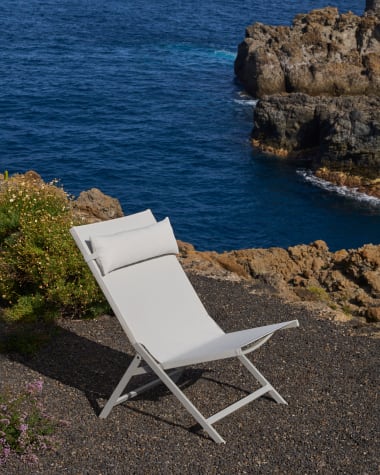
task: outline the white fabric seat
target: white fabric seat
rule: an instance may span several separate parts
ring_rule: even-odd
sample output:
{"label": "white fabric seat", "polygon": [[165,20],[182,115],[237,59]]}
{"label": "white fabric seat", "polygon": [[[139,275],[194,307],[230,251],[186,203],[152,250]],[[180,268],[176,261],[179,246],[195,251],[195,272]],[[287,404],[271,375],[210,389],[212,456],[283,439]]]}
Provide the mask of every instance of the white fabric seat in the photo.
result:
{"label": "white fabric seat", "polygon": [[[273,324],[226,334],[208,314],[174,254],[176,250],[175,240],[168,220],[157,223],[150,209],[140,213],[104,222],[72,227],[71,233],[136,352],[136,356],[99,416],[106,417],[114,406],[131,398],[161,381],[173,392],[185,407],[216,442],[225,442],[211,424],[267,392],[277,403],[287,403],[245,356],[260,346],[278,330],[298,326],[297,320]],[[174,375],[166,371],[191,365],[236,356],[261,385],[260,389],[207,419],[196,409],[176,384]],[[146,371],[143,362],[160,378],[136,390],[122,395],[130,379],[134,376]],[[108,249],[107,240],[111,243]],[[115,257],[120,255],[120,261]]]}

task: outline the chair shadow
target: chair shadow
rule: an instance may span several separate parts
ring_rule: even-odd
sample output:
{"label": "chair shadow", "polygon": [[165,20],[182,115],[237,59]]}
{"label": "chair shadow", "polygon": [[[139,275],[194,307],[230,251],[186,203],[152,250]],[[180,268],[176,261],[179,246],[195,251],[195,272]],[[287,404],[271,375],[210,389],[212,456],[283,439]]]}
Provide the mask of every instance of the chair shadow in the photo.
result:
{"label": "chair shadow", "polygon": [[[99,415],[102,409],[98,401],[100,399],[107,400],[110,396],[134,357],[133,348],[126,342],[126,352],[119,351],[79,335],[66,329],[59,328],[58,333],[48,345],[42,349],[32,358],[14,354],[8,357],[18,362],[49,378],[76,389],[84,393],[95,414]],[[187,368],[176,383],[182,389],[191,386],[202,377],[206,370],[201,369]],[[132,400],[140,400],[157,401],[161,398],[172,393],[162,384],[137,396]],[[193,429],[152,413],[148,413],[130,405],[128,409],[151,417],[165,423],[192,431]],[[128,392],[152,379],[150,374],[134,377],[128,387]]]}
{"label": "chair shadow", "polygon": [[[223,387],[227,387],[246,394],[247,395],[249,395],[255,388],[251,388],[250,390],[244,389],[238,386],[225,381],[221,381],[216,379],[209,376],[203,376],[202,374],[202,379],[203,379],[219,386]],[[260,399],[264,399],[268,401],[273,402],[273,398],[268,395],[265,393],[264,395],[260,396]],[[256,390],[257,389],[259,389],[260,385],[256,382]],[[253,377],[251,377],[251,381],[254,382]]]}
{"label": "chair shadow", "polygon": [[[126,352],[116,350],[100,343],[81,336],[69,330],[59,327],[58,331],[51,342],[40,350],[34,357],[24,357],[20,355],[14,354],[9,357],[45,376],[82,392],[86,397],[95,414],[99,415],[105,402],[110,396],[134,357],[134,350],[126,339]],[[176,384],[183,390],[195,384],[198,380],[203,379],[210,383],[249,393],[250,392],[226,381],[221,381],[212,377],[213,369],[195,367],[187,367]],[[147,416],[164,423],[196,434],[202,438],[209,439],[202,431],[198,423],[190,426],[176,422],[157,414],[143,410],[135,405],[129,404],[128,410]],[[133,400],[144,400],[156,402],[161,398],[172,394],[165,385],[161,384],[137,396]],[[152,379],[151,375],[135,376],[128,386],[128,392]],[[104,400],[100,406],[98,400]]]}

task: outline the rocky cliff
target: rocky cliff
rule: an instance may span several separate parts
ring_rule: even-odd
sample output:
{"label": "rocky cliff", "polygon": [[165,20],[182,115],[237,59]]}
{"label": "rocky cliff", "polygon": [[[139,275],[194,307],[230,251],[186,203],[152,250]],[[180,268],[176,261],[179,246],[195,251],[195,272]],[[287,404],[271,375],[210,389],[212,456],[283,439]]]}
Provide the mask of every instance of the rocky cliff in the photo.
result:
{"label": "rocky cliff", "polygon": [[[308,158],[317,166],[321,165],[334,171],[339,170],[353,176],[364,176],[367,180],[380,178],[380,18],[378,2],[367,2],[367,11],[362,17],[349,12],[340,15],[337,9],[331,7],[296,16],[291,27],[269,26],[257,23],[247,28],[245,40],[240,44],[235,64],[235,73],[249,93],[260,99],[254,113],[253,144],[272,153],[295,158]],[[371,181],[368,191],[373,193],[374,188]]]}
{"label": "rocky cliff", "polygon": [[366,0],[366,12],[370,13],[376,13],[374,14],[380,15],[380,0]]}
{"label": "rocky cliff", "polygon": [[294,93],[284,96],[280,95],[266,96],[257,104],[254,116],[254,128],[252,134],[253,144],[263,150],[285,157],[308,159],[318,170],[317,174],[338,184],[336,172],[344,173],[346,185],[351,185],[371,195],[380,197],[380,97],[363,95],[332,97],[320,96],[316,97],[301,93]]}

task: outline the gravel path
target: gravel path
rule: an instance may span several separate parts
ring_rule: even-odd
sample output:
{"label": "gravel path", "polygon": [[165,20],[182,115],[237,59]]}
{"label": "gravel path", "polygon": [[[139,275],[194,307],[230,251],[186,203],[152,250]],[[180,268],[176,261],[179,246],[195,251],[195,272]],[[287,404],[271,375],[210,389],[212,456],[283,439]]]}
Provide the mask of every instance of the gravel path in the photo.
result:
{"label": "gravel path", "polygon": [[[164,388],[159,388],[114,409],[106,420],[97,419],[97,414],[132,358],[132,350],[115,318],[106,316],[93,321],[66,321],[53,341],[31,360],[15,359],[0,355],[2,384],[11,390],[39,377],[44,379],[44,395],[47,412],[70,423],[67,427],[60,427],[57,434],[60,444],[58,450],[44,456],[38,469],[31,469],[14,460],[2,468],[4,474],[240,474],[303,474],[314,473],[369,474],[380,473],[379,436],[379,339],[369,336],[347,324],[338,324],[319,317],[297,305],[286,304],[274,296],[255,287],[192,275],[193,283],[209,311],[226,332],[282,320],[300,319],[300,328],[279,332],[266,344],[252,355],[252,360],[288,402],[289,406],[279,405],[267,398],[261,398],[214,425],[227,443],[218,446],[202,431],[194,426],[194,421],[171,394]],[[186,393],[205,415],[209,415],[245,394],[253,382],[249,374],[233,359],[187,369],[181,381]]]}

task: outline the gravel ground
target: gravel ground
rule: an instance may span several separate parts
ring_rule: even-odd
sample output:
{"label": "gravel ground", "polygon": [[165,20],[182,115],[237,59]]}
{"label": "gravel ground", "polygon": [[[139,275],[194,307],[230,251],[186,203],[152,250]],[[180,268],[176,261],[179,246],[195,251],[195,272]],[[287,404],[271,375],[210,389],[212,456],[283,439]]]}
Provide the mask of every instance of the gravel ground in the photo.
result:
{"label": "gravel ground", "polygon": [[[45,406],[49,414],[67,421],[70,425],[57,429],[58,449],[43,456],[39,467],[31,469],[13,459],[2,469],[4,474],[195,474],[310,474],[367,474],[380,473],[379,436],[379,341],[368,328],[365,334],[351,325],[334,323],[299,305],[285,303],[257,287],[192,275],[194,285],[209,311],[225,331],[230,331],[273,322],[298,318],[301,326],[279,332],[267,343],[252,355],[251,359],[288,402],[287,406],[275,404],[271,399],[262,397],[215,424],[227,444],[217,445],[205,433],[195,426],[192,418],[165,388],[156,389],[114,409],[106,420],[98,419],[97,414],[131,360],[133,352],[115,317],[105,316],[94,321],[64,321],[62,329],[52,342],[31,359],[12,358],[1,355],[1,380],[5,388],[16,389],[39,377],[43,377]],[[249,374],[233,359],[187,369],[181,381],[185,393],[206,416],[244,395],[256,385]]]}

